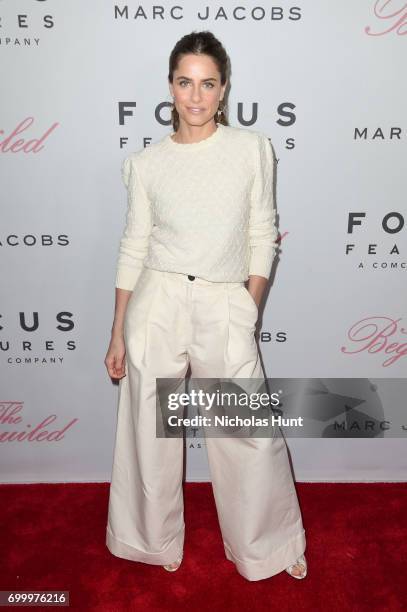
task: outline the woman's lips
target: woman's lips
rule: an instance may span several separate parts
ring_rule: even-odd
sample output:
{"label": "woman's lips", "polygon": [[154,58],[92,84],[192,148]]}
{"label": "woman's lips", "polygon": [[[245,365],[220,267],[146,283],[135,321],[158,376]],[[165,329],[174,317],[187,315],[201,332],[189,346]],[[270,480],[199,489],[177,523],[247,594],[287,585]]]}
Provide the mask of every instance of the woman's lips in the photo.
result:
{"label": "woman's lips", "polygon": [[203,109],[196,108],[192,108],[188,107],[188,111],[192,113],[198,113],[202,112]]}

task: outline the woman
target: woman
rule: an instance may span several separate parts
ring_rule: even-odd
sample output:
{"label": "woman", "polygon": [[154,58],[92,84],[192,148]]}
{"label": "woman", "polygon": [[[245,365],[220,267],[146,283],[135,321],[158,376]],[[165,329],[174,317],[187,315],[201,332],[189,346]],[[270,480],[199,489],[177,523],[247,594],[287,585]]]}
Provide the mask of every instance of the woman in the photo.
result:
{"label": "woman", "polygon": [[[227,81],[227,55],[221,43],[208,31],[185,35],[174,47],[169,60],[169,88],[173,99],[172,120],[174,131],[155,143],[125,158],[121,172],[128,191],[128,211],[118,257],[115,313],[110,345],[105,360],[109,376],[119,379],[119,408],[110,494],[106,543],[112,554],[126,559],[164,566],[169,571],[176,571],[182,562],[184,534],[182,482],[183,468],[183,439],[156,437],[156,377],[183,380],[190,365],[193,378],[263,378],[255,334],[259,305],[268,279],[277,243],[273,194],[273,156],[268,138],[259,132],[228,126],[224,110],[224,98]],[[306,576],[305,535],[284,438],[209,438],[206,442],[212,484],[226,557],[235,563],[237,571],[248,580],[261,580],[285,570],[295,578]]]}

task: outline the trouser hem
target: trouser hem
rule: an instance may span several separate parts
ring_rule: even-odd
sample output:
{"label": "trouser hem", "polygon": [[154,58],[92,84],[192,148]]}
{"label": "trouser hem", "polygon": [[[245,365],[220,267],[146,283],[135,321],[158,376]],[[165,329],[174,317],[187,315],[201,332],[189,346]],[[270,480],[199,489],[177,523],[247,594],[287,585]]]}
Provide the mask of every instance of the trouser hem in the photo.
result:
{"label": "trouser hem", "polygon": [[223,542],[226,558],[235,563],[237,571],[245,578],[250,581],[255,581],[264,579],[270,577],[279,573],[295,562],[297,558],[305,552],[306,545],[305,529],[282,547],[275,551],[273,555],[267,559],[258,561],[244,561],[235,557],[227,545]]}
{"label": "trouser hem", "polygon": [[133,561],[146,563],[154,565],[166,565],[174,562],[177,558],[183,554],[183,550],[185,533],[185,524],[165,550],[152,553],[138,549],[120,540],[114,536],[108,526],[106,530],[106,545],[110,552],[114,555],[121,558]]}

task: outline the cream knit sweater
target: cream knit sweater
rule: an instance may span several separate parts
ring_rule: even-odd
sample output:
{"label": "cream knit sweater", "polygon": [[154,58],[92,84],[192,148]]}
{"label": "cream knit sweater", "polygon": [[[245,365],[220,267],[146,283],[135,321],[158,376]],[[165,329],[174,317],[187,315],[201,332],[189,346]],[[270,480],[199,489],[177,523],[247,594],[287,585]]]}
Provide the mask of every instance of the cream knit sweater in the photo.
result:
{"label": "cream knit sweater", "polygon": [[126,223],[120,242],[116,275],[116,287],[132,291],[144,266],[159,270],[186,273],[212,281],[225,282],[246,281],[251,274],[269,278],[272,262],[275,255],[277,233],[273,192],[273,157],[270,142],[261,132],[218,124],[217,131],[197,143],[177,144],[169,133],[159,141],[124,158],[122,169],[122,177],[128,193]]}

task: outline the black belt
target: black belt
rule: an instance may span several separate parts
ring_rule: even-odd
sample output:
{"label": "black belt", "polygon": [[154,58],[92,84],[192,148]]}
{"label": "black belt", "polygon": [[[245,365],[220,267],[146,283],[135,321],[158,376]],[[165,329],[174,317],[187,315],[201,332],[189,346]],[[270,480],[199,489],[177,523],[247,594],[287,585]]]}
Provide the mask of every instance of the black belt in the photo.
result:
{"label": "black belt", "polygon": [[195,276],[189,275],[188,274],[188,279],[192,281],[195,280]]}

